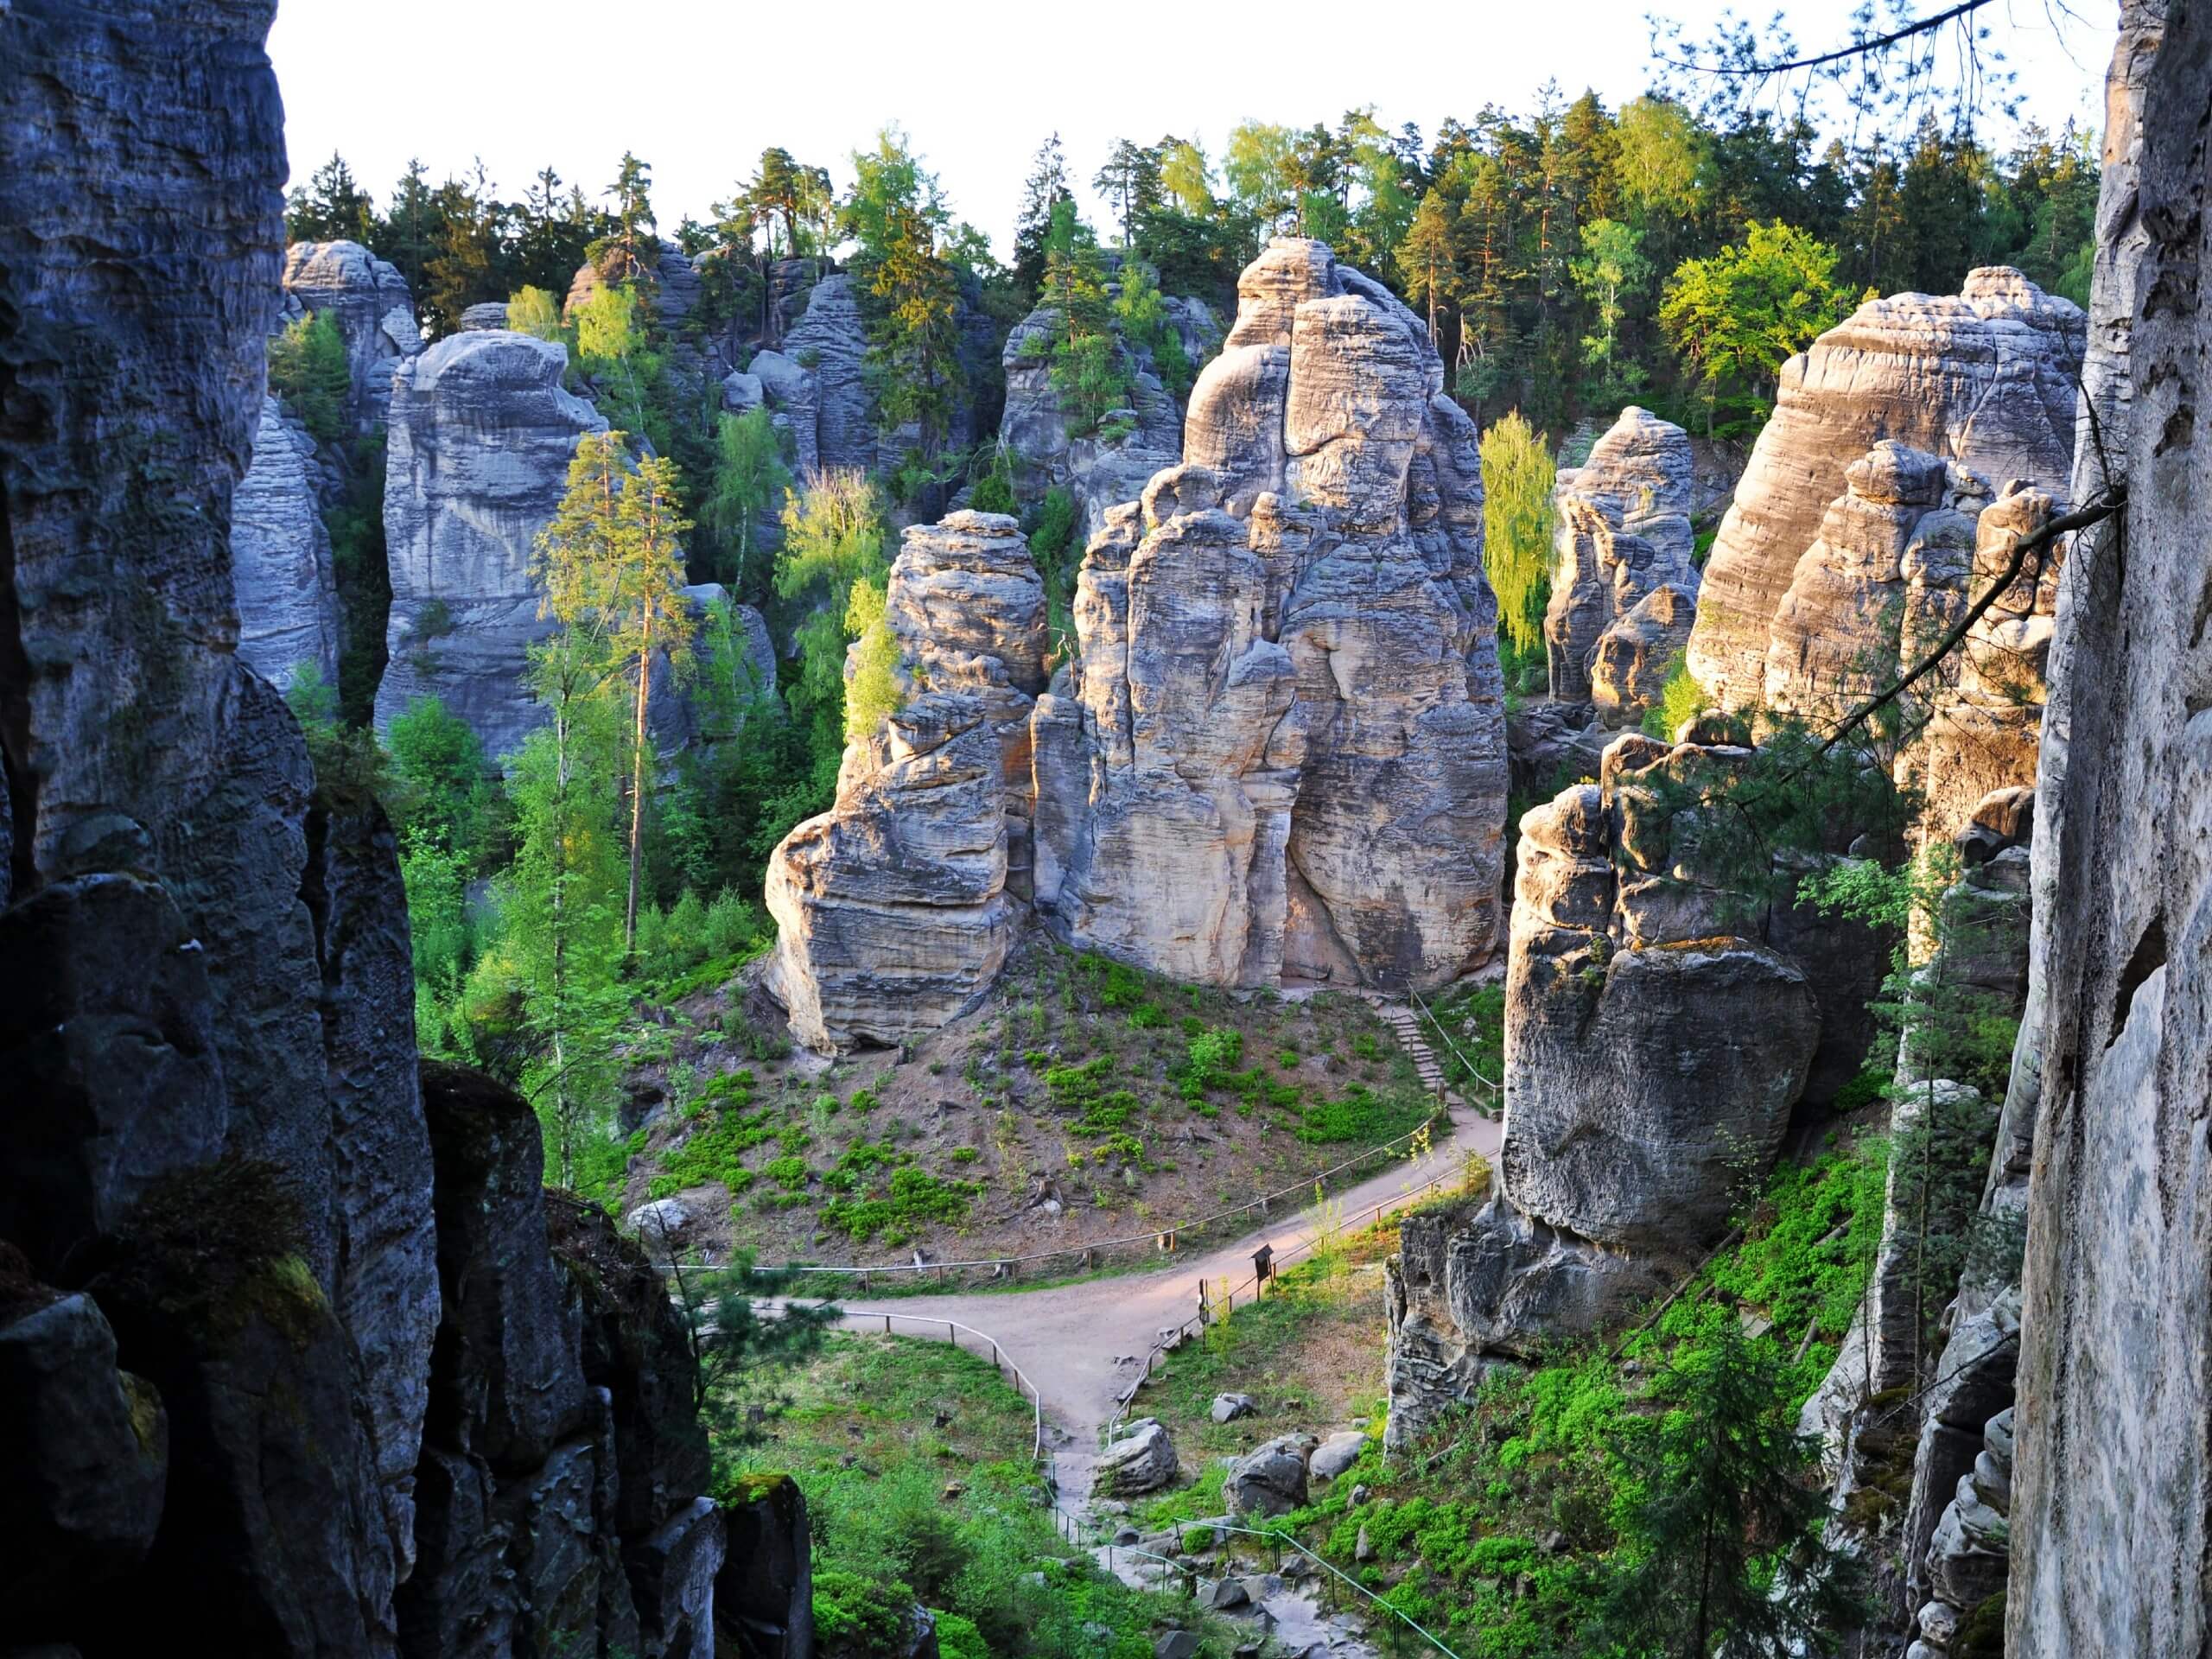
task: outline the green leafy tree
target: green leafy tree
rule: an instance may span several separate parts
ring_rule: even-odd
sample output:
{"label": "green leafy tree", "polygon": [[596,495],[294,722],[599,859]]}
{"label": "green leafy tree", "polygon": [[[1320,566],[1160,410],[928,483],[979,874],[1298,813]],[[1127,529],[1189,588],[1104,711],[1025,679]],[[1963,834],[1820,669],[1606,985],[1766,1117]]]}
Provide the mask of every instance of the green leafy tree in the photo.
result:
{"label": "green leafy tree", "polygon": [[1071,200],[1054,207],[1041,299],[1056,312],[1051,339],[1051,382],[1083,431],[1095,430],[1106,412],[1123,405],[1130,390],[1114,326],[1113,309],[1104,266],[1091,231],[1077,218]]}
{"label": "green leafy tree", "polygon": [[716,576],[747,598],[759,595],[767,587],[763,575],[753,569],[757,548],[756,524],[790,487],[790,474],[784,463],[778,435],[766,409],[755,408],[741,415],[724,413],[717,422],[715,454],[711,486],[701,510],[701,521],[715,535],[721,556],[716,565]]}
{"label": "green leafy tree", "polygon": [[545,289],[526,286],[509,297],[506,324],[511,330],[550,341],[560,341],[565,337],[560,314],[560,302]]}
{"label": "green leafy tree", "polygon": [[953,264],[939,252],[939,236],[948,217],[935,179],[923,168],[897,128],[886,128],[873,151],[855,154],[855,186],[844,210],[844,226],[858,245],[854,260],[868,325],[868,373],[884,415],[893,425],[912,422],[919,430],[924,461],[932,461],[942,448],[963,385],[957,317],[958,281]]}
{"label": "green leafy tree", "polygon": [[663,365],[660,355],[650,347],[637,289],[601,282],[576,308],[573,317],[580,366],[600,385],[602,403],[626,430],[641,432],[658,449],[671,446],[669,425],[659,397]]}
{"label": "green leafy tree", "polygon": [[1607,1577],[1599,1639],[1624,1659],[1710,1659],[1719,1652],[1834,1652],[1863,1611],[1853,1560],[1823,1541],[1826,1497],[1811,1478],[1817,1448],[1797,1433],[1789,1389],[1773,1352],[1745,1334],[1734,1309],[1715,1306],[1703,1310],[1696,1340],[1682,1343],[1649,1391],[1657,1415],[1631,1421],[1618,1435],[1617,1454],[1630,1473],[1629,1496],[1620,1507],[1619,1541]]}
{"label": "green leafy tree", "polygon": [[809,477],[802,492],[787,494],[782,521],[785,538],[774,579],[779,596],[807,606],[805,616],[794,631],[802,665],[794,700],[804,711],[813,731],[815,789],[833,779],[851,722],[846,706],[845,666],[855,616],[866,623],[873,601],[856,599],[863,587],[882,594],[888,573],[883,508],[873,481],[857,470],[834,469]]}
{"label": "green leafy tree", "polygon": [[1541,646],[1554,514],[1552,498],[1556,466],[1543,439],[1516,410],[1493,424],[1481,439],[1480,450],[1484,490],[1484,556],[1486,570],[1499,602],[1500,628],[1516,653],[1531,654]]}
{"label": "green leafy tree", "polygon": [[1162,200],[1161,160],[1159,151],[1123,138],[1116,140],[1107,160],[1093,179],[1093,188],[1116,207],[1122,228],[1122,246],[1134,247],[1137,225],[1143,216],[1157,209]]}
{"label": "green leafy tree", "polygon": [[1652,276],[1652,265],[1642,252],[1643,233],[1633,227],[1610,219],[1596,219],[1585,224],[1581,232],[1582,254],[1569,266],[1574,284],[1596,311],[1600,332],[1583,340],[1586,361],[1604,370],[1610,382],[1620,378],[1616,353],[1619,328],[1632,298],[1642,293]]}
{"label": "green leafy tree", "polygon": [[1745,240],[1706,258],[1684,260],[1668,282],[1659,314],[1660,323],[1689,368],[1698,375],[1712,397],[1726,387],[1770,392],[1782,364],[1851,313],[1858,297],[1834,280],[1837,250],[1789,226],[1778,222],[1748,226]]}

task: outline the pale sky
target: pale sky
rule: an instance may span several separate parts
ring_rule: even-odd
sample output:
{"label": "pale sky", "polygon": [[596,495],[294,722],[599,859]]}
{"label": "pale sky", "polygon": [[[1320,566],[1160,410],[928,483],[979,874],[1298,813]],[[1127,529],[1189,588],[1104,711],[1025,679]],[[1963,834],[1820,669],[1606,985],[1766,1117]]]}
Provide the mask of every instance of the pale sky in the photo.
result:
{"label": "pale sky", "polygon": [[[956,214],[986,230],[1004,257],[1021,185],[1037,145],[1056,129],[1084,187],[1116,138],[1194,137],[1217,159],[1229,129],[1246,118],[1305,126],[1370,104],[1388,129],[1413,119],[1427,137],[1447,114],[1468,120],[1487,102],[1524,112],[1548,77],[1571,99],[1590,86],[1614,109],[1644,89],[1650,62],[1646,0],[1465,0],[1451,7],[1300,0],[1256,6],[972,0],[954,8],[851,0],[831,4],[709,3],[708,0],[283,0],[269,44],[286,99],[293,178],[301,182],[336,148],[382,203],[410,156],[441,179],[481,157],[502,195],[513,200],[546,163],[597,198],[626,147],[652,163],[655,207],[667,232],[688,212],[702,218],[773,143],[849,182],[849,154],[895,120],[944,184]],[[2101,81],[2117,22],[2112,0],[2073,0],[2075,19],[2056,0],[1997,0],[1984,15],[2018,74],[2024,113],[2056,130],[2070,115],[2094,129],[2101,119]],[[1789,3],[1801,49],[1837,44],[1847,3]],[[1701,34],[1723,9],[1718,0],[1679,0],[1659,7]]]}

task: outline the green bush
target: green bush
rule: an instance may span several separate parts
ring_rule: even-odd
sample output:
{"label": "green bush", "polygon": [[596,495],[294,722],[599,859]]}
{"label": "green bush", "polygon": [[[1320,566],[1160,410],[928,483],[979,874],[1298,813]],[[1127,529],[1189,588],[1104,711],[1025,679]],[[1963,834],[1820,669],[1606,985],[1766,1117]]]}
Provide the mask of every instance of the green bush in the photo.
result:
{"label": "green bush", "polygon": [[1678,653],[1671,662],[1658,702],[1644,714],[1642,728],[1649,735],[1669,742],[1683,724],[1697,718],[1708,706],[1703,690],[1689,672],[1684,655]]}
{"label": "green bush", "polygon": [[812,1604],[817,1652],[825,1659],[905,1659],[911,1647],[916,1601],[913,1592],[905,1583],[880,1581],[831,1567],[813,1573]]}
{"label": "green bush", "polygon": [[1243,1033],[1235,1029],[1206,1027],[1190,1037],[1178,1086],[1185,1100],[1195,1103],[1203,1100],[1208,1089],[1227,1082],[1242,1058]]}
{"label": "green bush", "polygon": [[944,1179],[910,1165],[894,1171],[884,1197],[842,1198],[826,1205],[821,1213],[825,1224],[844,1229],[855,1243],[865,1243],[881,1233],[887,1244],[902,1244],[911,1238],[913,1228],[932,1223],[957,1225],[965,1220],[973,1200],[983,1190],[981,1182]]}

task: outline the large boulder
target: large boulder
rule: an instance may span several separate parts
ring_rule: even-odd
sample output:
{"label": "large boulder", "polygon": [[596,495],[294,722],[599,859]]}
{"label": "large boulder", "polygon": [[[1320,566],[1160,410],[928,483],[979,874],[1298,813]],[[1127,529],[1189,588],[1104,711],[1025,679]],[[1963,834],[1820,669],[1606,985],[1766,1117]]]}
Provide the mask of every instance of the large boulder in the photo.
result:
{"label": "large boulder", "polygon": [[1158,1491],[1173,1484],[1179,1472],[1179,1461],[1167,1431],[1157,1420],[1147,1418],[1128,1423],[1101,1454],[1095,1467],[1093,1491],[1103,1497],[1126,1497]]}
{"label": "large boulder", "polygon": [[521,333],[456,334],[398,366],[392,380],[385,505],[391,601],[387,632],[390,661],[377,695],[376,720],[381,730],[419,697],[435,696],[474,730],[488,756],[505,756],[544,717],[524,687],[529,646],[550,629],[531,570],[535,539],[556,511],[579,437],[607,427],[590,404],[564,391],[565,347]]}
{"label": "large boulder", "polygon": [[1155,475],[1140,504],[1109,509],[1085,556],[1074,607],[1080,653],[1069,688],[1081,716],[1055,702],[1039,719],[1038,775],[1090,779],[1080,811],[1049,815],[1056,842],[1039,849],[1039,898],[1067,938],[1178,977],[1230,985],[1270,985],[1287,972],[1357,983],[1444,983],[1486,960],[1496,944],[1500,813],[1506,779],[1494,600],[1482,571],[1479,463],[1472,423],[1441,393],[1442,369],[1413,314],[1318,242],[1279,238],[1242,276],[1237,324],[1192,392],[1182,466]]}
{"label": "large boulder", "polygon": [[974,1004],[989,987],[1012,942],[1019,901],[1030,889],[1031,715],[1044,683],[1045,612],[1042,583],[1012,518],[965,512],[907,531],[887,582],[887,617],[902,706],[848,748],[832,809],[795,827],[771,857],[766,897],[780,931],[768,983],[789,1010],[799,1040],[826,1052],[860,1042],[894,1044],[931,1030]]}
{"label": "large boulder", "polygon": [[353,240],[296,243],[286,251],[283,270],[283,322],[304,317],[329,316],[345,341],[351,378],[346,415],[365,433],[385,423],[394,372],[400,361],[422,351],[423,345],[408,284],[397,268]]}
{"label": "large boulder", "polygon": [[1294,1433],[1275,1438],[1231,1462],[1224,1481],[1224,1494],[1231,1515],[1268,1516],[1284,1514],[1305,1505],[1307,1494],[1308,1460],[1318,1443],[1311,1434]]}
{"label": "large boulder", "polygon": [[234,499],[231,545],[238,617],[238,656],[279,688],[288,687],[301,667],[311,667],[327,686],[336,686],[340,628],[331,543],[321,516],[312,467],[315,444],[304,428],[272,395],[264,400],[251,463]]}
{"label": "large boulder", "polygon": [[1688,648],[1688,667],[1707,692],[1729,709],[1757,705],[1764,692],[1770,626],[1802,556],[1819,536],[1830,504],[1845,493],[1847,469],[1880,440],[1893,440],[1998,481],[2020,478],[2053,486],[2068,478],[2074,442],[2075,392],[2087,321],[2071,302],[2045,294],[2015,269],[1991,266],[1969,272],[1958,296],[1902,295],[1871,301],[1782,367],[1775,414],[1762,431],[1706,564],[1697,623]]}

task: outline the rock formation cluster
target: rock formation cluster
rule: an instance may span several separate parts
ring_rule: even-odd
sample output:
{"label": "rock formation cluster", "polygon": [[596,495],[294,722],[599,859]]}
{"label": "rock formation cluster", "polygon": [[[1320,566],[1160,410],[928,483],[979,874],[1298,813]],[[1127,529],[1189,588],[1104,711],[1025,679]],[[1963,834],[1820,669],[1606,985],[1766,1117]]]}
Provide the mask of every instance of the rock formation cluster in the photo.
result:
{"label": "rock formation cluster", "polygon": [[[301,733],[274,689],[233,653],[232,518],[259,422],[264,341],[276,309],[283,177],[281,104],[262,45],[273,5],[73,7],[22,0],[0,22],[10,64],[0,100],[14,142],[0,183],[0,317],[21,415],[0,437],[0,517],[10,648],[0,655],[6,860],[0,893],[0,1370],[10,1399],[0,1501],[10,1555],[0,1582],[10,1644],[99,1656],[175,1645],[178,1629],[219,1629],[238,1650],[272,1655],[710,1654],[726,1521],[709,1499],[682,1332],[641,1255],[543,1192],[537,1125],[528,1105],[487,1078],[416,1065],[406,907],[391,834],[372,800],[315,785]],[[801,1510],[746,1516],[744,1535],[765,1560],[804,1555]],[[162,250],[162,284],[140,280],[145,247]]]}
{"label": "rock formation cluster", "polygon": [[1505,753],[1493,598],[1482,569],[1480,468],[1472,424],[1441,391],[1441,368],[1417,318],[1318,242],[1280,238],[1243,274],[1236,323],[1192,392],[1182,464],[1152,479],[1141,502],[1112,508],[1086,554],[1075,601],[1078,657],[1037,715],[1038,903],[1068,938],[1187,981],[1255,987],[1294,976],[1350,983],[1435,986],[1484,963],[1496,944]]}
{"label": "rock formation cluster", "polygon": [[346,413],[355,429],[365,433],[385,423],[394,373],[402,361],[421,351],[423,345],[406,280],[398,269],[354,241],[294,244],[286,251],[282,277],[284,300],[280,325],[312,316],[331,318],[346,344],[351,381]]}
{"label": "rock formation cluster", "polygon": [[1046,683],[1041,587],[1012,520],[966,512],[911,531],[891,578],[890,611],[912,702],[849,749],[835,807],[793,832],[771,864],[770,906],[782,927],[774,982],[804,1039],[818,1046],[900,1039],[947,1019],[987,987],[1027,905],[1069,940],[1188,981],[1250,988],[1298,976],[1341,983],[1435,986],[1485,963],[1496,945],[1505,755],[1493,598],[1482,569],[1479,461],[1472,424],[1442,391],[1442,369],[1417,318],[1318,242],[1279,238],[1243,276],[1236,327],[1193,390],[1183,460],[1105,513],[1077,579],[1076,660]]}

